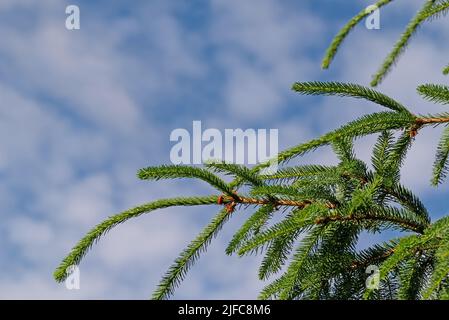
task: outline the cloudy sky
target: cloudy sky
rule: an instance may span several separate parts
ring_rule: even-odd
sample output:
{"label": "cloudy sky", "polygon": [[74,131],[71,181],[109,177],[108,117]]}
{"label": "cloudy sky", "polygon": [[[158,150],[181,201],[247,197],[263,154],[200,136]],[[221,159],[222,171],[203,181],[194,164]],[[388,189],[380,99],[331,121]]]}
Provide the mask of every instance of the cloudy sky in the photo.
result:
{"label": "cloudy sky", "polygon": [[[366,85],[407,22],[423,1],[398,0],[381,11],[381,30],[367,30],[362,23],[344,44],[330,71],[320,71],[320,61],[328,43],[344,22],[371,2],[358,0],[209,0],[131,1],[0,0],[0,298],[77,299],[82,298],[147,299],[163,274],[178,254],[218,210],[213,207],[166,209],[128,222],[114,229],[95,246],[80,266],[81,290],[69,290],[52,280],[53,270],[68,251],[90,228],[110,215],[135,205],[163,197],[211,193],[209,188],[191,181],[161,182],[143,182],[136,179],[136,169],[170,162],[170,132],[177,128],[191,129],[193,120],[201,120],[204,128],[274,128],[279,130],[279,147],[284,148],[305,141],[377,108],[369,103],[347,99],[300,97],[289,90],[294,81],[329,80],[357,82]],[[255,298],[263,284],[257,278],[258,257],[240,258],[223,254],[226,243],[248,213],[243,212],[232,219],[176,292],[175,298]],[[415,112],[427,113],[444,110],[421,100],[414,89],[422,82],[448,83],[448,79],[441,75],[441,68],[448,63],[448,53],[449,20],[441,19],[422,28],[401,60],[380,89],[408,105]],[[429,187],[431,164],[440,129],[426,129],[419,134],[403,171],[405,183],[422,197],[436,219],[447,212],[448,183],[437,189]],[[81,30],[68,31],[65,27],[65,7],[72,3],[81,9]],[[335,159],[328,149],[322,149],[301,162],[333,163]],[[360,157],[368,160],[372,139],[363,139],[357,144]]]}

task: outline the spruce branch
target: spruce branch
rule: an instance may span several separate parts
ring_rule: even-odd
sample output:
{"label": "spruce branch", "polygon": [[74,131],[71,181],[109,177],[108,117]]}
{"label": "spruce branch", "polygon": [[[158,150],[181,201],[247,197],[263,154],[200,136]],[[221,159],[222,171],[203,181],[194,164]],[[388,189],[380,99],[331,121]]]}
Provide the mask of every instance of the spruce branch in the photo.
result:
{"label": "spruce branch", "polygon": [[405,187],[400,184],[396,184],[391,187],[385,187],[385,189],[388,193],[390,195],[400,204],[405,208],[414,213],[421,218],[424,224],[426,225],[430,224],[431,220],[428,211],[420,199],[409,190]]}
{"label": "spruce branch", "polygon": [[369,221],[376,221],[389,224],[390,223],[394,226],[406,231],[410,231],[419,233],[423,233],[427,225],[418,219],[416,219],[414,214],[406,210],[399,209],[392,207],[388,208],[384,207],[376,210],[371,210],[366,213],[354,214],[347,216],[333,215],[319,218],[314,222],[319,225],[323,224],[327,224],[331,222],[339,222],[348,221],[358,223],[363,223]]}
{"label": "spruce branch", "polygon": [[54,278],[59,282],[64,281],[68,276],[67,271],[70,266],[78,265],[82,259],[95,242],[99,240],[104,234],[114,227],[128,220],[153,211],[159,209],[177,206],[192,206],[216,204],[218,196],[207,196],[205,197],[197,197],[179,198],[163,199],[145,204],[125,211],[116,215],[110,217],[96,226],[86,234],[63,260],[54,273]]}
{"label": "spruce branch", "polygon": [[175,261],[164,276],[153,294],[152,298],[155,300],[161,300],[166,299],[173,294],[175,289],[184,278],[187,272],[199,256],[201,252],[204,252],[211,241],[217,234],[229,217],[229,213],[223,208],[213,219],[196,238],[188,246]]}
{"label": "spruce branch", "polygon": [[261,178],[270,181],[274,181],[280,183],[288,182],[292,180],[296,180],[301,178],[312,177],[329,174],[336,171],[336,167],[327,166],[319,165],[304,165],[300,166],[287,167],[278,169],[275,173],[268,175],[262,175]]}
{"label": "spruce branch", "polygon": [[245,222],[237,232],[236,232],[226,248],[226,253],[229,255],[240,249],[241,245],[251,237],[251,232],[255,235],[259,233],[260,229],[269,219],[275,209],[275,206],[271,204],[261,206],[250,218],[248,218]]}
{"label": "spruce branch", "polygon": [[437,19],[441,17],[446,16],[449,10],[449,1],[445,0],[438,0],[434,5],[427,10],[426,15],[426,19],[428,20],[432,20]]}
{"label": "spruce branch", "polygon": [[294,230],[288,234],[274,239],[269,246],[265,256],[260,266],[258,275],[260,280],[265,280],[272,275],[280,271],[282,267],[285,263],[293,247],[295,241],[300,234],[300,230]]}
{"label": "spruce branch", "polygon": [[280,278],[277,287],[279,290],[278,298],[282,300],[289,299],[292,295],[296,286],[300,280],[302,274],[301,270],[307,262],[307,258],[317,249],[321,240],[335,231],[335,225],[330,225],[328,226],[320,226],[311,230],[302,240],[296,251],[288,268],[283,277]]}
{"label": "spruce branch", "polygon": [[352,137],[343,137],[333,141],[331,145],[333,150],[337,157],[341,162],[342,164],[345,163],[352,163],[356,161],[356,158],[354,150],[354,138]]}
{"label": "spruce branch", "polygon": [[309,204],[314,201],[310,199],[319,200],[323,200],[329,208],[334,208],[338,206],[338,202],[334,196],[328,192],[317,186],[310,188],[305,188],[299,189],[295,187],[291,186],[270,185],[268,186],[256,187],[251,190],[251,194],[255,196],[264,197],[268,197],[274,195],[279,199],[273,201],[274,204],[279,205],[282,203],[279,201],[285,201],[290,199],[300,201]]}
{"label": "spruce branch", "polygon": [[449,164],[448,160],[449,156],[449,127],[447,127],[443,133],[440,141],[437,148],[437,151],[434,163],[433,170],[432,185],[436,186],[442,183],[442,182],[446,177],[449,171]]}
{"label": "spruce branch", "polygon": [[224,162],[206,162],[206,167],[214,171],[228,174],[233,175],[240,178],[254,186],[258,186],[265,185],[263,181],[257,174],[248,168],[242,165],[238,165]]}
{"label": "spruce branch", "polygon": [[384,242],[380,244],[376,244],[368,248],[361,251],[356,254],[356,259],[352,263],[350,268],[355,269],[362,268],[365,272],[366,267],[374,264],[378,265],[384,261],[395,252],[395,248],[398,242],[394,239],[387,242]]}
{"label": "spruce branch", "polygon": [[[232,197],[222,197],[224,196],[219,197],[219,203],[225,205],[232,203],[238,204],[255,205],[272,205],[276,207],[282,207],[282,206],[299,208],[301,209],[311,204],[313,202],[310,200],[298,200],[282,199],[270,198],[272,199],[264,198],[248,197],[239,195],[237,201]],[[327,208],[335,208],[336,204],[330,203],[326,203]]]}
{"label": "spruce branch", "polygon": [[165,165],[157,167],[149,167],[138,170],[138,177],[143,180],[158,180],[165,179],[188,178],[197,178],[206,182],[220,191],[231,197],[235,197],[234,190],[227,183],[217,176],[208,171],[204,169],[195,167],[180,165]]}
{"label": "spruce branch", "polygon": [[309,229],[315,225],[315,216],[324,214],[327,210],[326,207],[320,204],[315,204],[304,208],[303,210],[295,210],[287,218],[264,231],[247,240],[240,248],[238,252],[241,255],[245,255],[256,251],[262,247],[268,244],[275,239],[285,237],[293,233],[303,231]]}
{"label": "spruce branch", "polygon": [[[415,235],[412,235],[407,237],[403,237],[394,248],[394,249],[387,259],[381,264],[380,269],[379,281],[385,280],[392,270],[401,262],[413,255],[416,249],[415,246],[419,239],[419,237]],[[367,289],[364,294],[364,298],[367,299],[372,295],[374,289]]]}
{"label": "spruce branch", "polygon": [[397,298],[401,300],[417,300],[421,297],[421,293],[422,289],[426,282],[428,277],[427,275],[430,271],[433,263],[434,257],[430,255],[431,256],[421,256],[413,257],[406,261],[405,262],[399,273],[400,279],[400,285],[398,289]]}
{"label": "spruce branch", "polygon": [[274,281],[263,288],[258,297],[259,300],[268,300],[277,298],[277,297],[282,289],[286,278],[285,274],[280,277]]}
{"label": "spruce branch", "polygon": [[[402,237],[396,243],[391,249],[387,259],[382,262],[380,266],[380,280],[384,282],[390,277],[397,273],[403,277],[411,272],[406,269],[415,268],[420,268],[419,264],[423,261],[433,261],[435,258],[437,265],[429,270],[431,278],[429,282],[423,277],[419,281],[415,280],[413,292],[420,292],[425,289],[422,295],[424,299],[437,296],[440,285],[449,274],[448,262],[449,248],[447,235],[449,231],[449,217],[445,217],[426,227],[423,233]],[[365,291],[364,298],[372,297],[373,293],[370,289]],[[397,294],[400,294],[401,290],[410,290],[407,284],[406,286],[400,289]],[[440,268],[437,272],[438,265]],[[432,262],[431,266],[435,264]]]}
{"label": "spruce branch", "polygon": [[424,85],[420,85],[417,90],[419,94],[423,96],[426,99],[432,102],[440,103],[445,104],[449,104],[449,88],[448,86],[433,84],[426,84]]}
{"label": "spruce branch", "polygon": [[[284,163],[294,158],[305,154],[319,147],[328,145],[333,141],[343,137],[360,137],[388,130],[398,129],[411,127],[417,121],[427,122],[425,119],[418,119],[414,116],[402,113],[392,112],[379,112],[364,116],[320,137],[320,138],[312,140],[306,143],[295,146],[280,153],[277,157],[278,163]],[[434,123],[433,121],[429,119],[426,124]],[[256,168],[260,168],[266,166],[266,163]]]}
{"label": "spruce branch", "polygon": [[407,130],[401,134],[397,140],[391,145],[388,156],[385,160],[384,167],[384,179],[392,181],[393,184],[398,184],[400,179],[400,169],[402,166],[406,157],[406,155],[411,146],[414,137],[418,134],[418,130],[423,126],[416,123],[421,120],[416,120],[414,125],[411,126],[409,130]]}
{"label": "spruce branch", "polygon": [[292,89],[297,92],[306,95],[334,95],[342,97],[351,97],[365,99],[395,111],[407,113],[410,113],[405,106],[391,98],[379,92],[363,86],[349,83],[331,82],[298,82],[292,85]]}
{"label": "spruce branch", "polygon": [[[227,249],[228,254],[235,252],[242,254],[257,251],[262,247],[268,248],[259,271],[259,277],[263,279],[279,271],[286,261],[296,238],[302,233],[310,234],[331,230],[329,236],[341,226],[352,227],[376,232],[381,228],[396,228],[421,234],[429,229],[430,219],[426,209],[416,196],[399,184],[399,171],[406,153],[418,132],[423,126],[449,123],[449,114],[416,116],[407,112],[394,111],[369,114],[353,121],[312,141],[281,152],[276,159],[280,164],[323,145],[331,145],[341,162],[338,166],[311,165],[282,168],[274,174],[259,175],[260,170],[273,160],[250,169],[243,166],[224,163],[210,163],[206,165],[210,170],[235,176],[235,180],[229,184],[208,170],[185,166],[165,166],[140,169],[138,176],[142,179],[153,179],[196,178],[205,181],[224,194],[218,196],[166,199],[131,209],[113,217],[100,224],[84,237],[55,272],[55,278],[59,281],[64,280],[69,266],[78,264],[93,243],[114,226],[128,219],[156,209],[177,205],[186,206],[212,204],[225,206],[220,213],[177,259],[165,276],[153,297],[157,299],[164,299],[169,297],[198,257],[238,205],[260,207],[235,235]],[[338,285],[347,285],[347,280],[340,279],[341,272],[324,262],[315,254],[315,250],[326,250],[321,247],[311,247],[301,263],[294,258],[286,274],[261,294],[284,298],[304,297],[315,298],[331,296],[329,281],[340,281]],[[380,132],[381,134],[373,152],[374,173],[370,172],[365,164],[355,157],[352,144],[354,138]],[[279,223],[261,230],[276,210],[282,207],[292,209],[288,217]],[[348,248],[341,253],[345,260],[338,263],[340,269],[345,264],[351,265],[354,253]],[[250,185],[250,196],[239,194],[236,187],[244,184]],[[390,297],[395,291],[391,286],[396,280],[386,277],[384,285],[388,285]],[[397,140],[393,139],[392,133],[395,129],[404,131]],[[399,204],[402,208],[386,205],[382,199]],[[320,266],[316,272],[311,269],[312,260]],[[379,95],[376,102],[392,104]],[[380,256],[379,261],[390,261],[390,256]],[[444,159],[444,149],[440,148],[441,164]],[[296,274],[291,273],[295,266],[299,268]],[[392,257],[396,252],[396,248],[390,251]],[[302,289],[295,287],[299,282]],[[388,183],[388,177],[395,178]],[[418,249],[414,248],[411,255]]]}
{"label": "spruce branch", "polygon": [[449,65],[447,65],[443,70],[443,74],[446,75],[448,75],[449,73]]}
{"label": "spruce branch", "polygon": [[399,57],[405,49],[409,42],[409,41],[419,27],[425,20],[429,18],[429,11],[432,7],[435,4],[436,0],[426,0],[422,8],[410,22],[407,27],[405,31],[397,42],[394,47],[390,53],[385,59],[382,65],[373,77],[373,79],[371,82],[371,86],[376,87],[384,78],[391,68],[397,61]]}
{"label": "spruce branch", "polygon": [[[342,28],[334,38],[332,42],[326,51],[325,55],[322,62],[322,68],[327,69],[334,58],[338,50],[343,42],[351,31],[365,18],[371,14],[371,12],[365,8],[355,16]],[[388,4],[394,0],[379,0],[373,5],[380,8]]]}
{"label": "spruce branch", "polygon": [[385,177],[387,168],[386,163],[392,148],[394,140],[394,136],[392,131],[386,131],[381,132],[379,136],[375,145],[374,146],[371,161],[376,172],[378,174]]}
{"label": "spruce branch", "polygon": [[353,252],[359,231],[357,227],[349,225],[330,224],[325,226],[318,226],[308,234],[310,237],[304,238],[302,244],[294,255],[285,275],[283,282],[283,287],[279,294],[279,300],[291,299],[300,296],[306,299],[318,299],[329,295],[330,284],[329,280],[344,270],[348,270],[353,256]]}
{"label": "spruce branch", "polygon": [[[426,2],[409,23],[400,38],[396,43],[373,78],[371,86],[377,86],[385,77],[392,67],[398,60],[400,56],[405,50],[410,40],[420,26],[426,21],[431,21],[446,15],[449,10],[449,1],[445,0],[426,0]],[[327,69],[334,58],[339,48],[344,40],[353,29],[358,24],[371,13],[368,9],[364,9],[347,23],[338,33],[333,39],[327,50],[322,62],[322,68]],[[375,7],[380,8],[392,2],[392,0],[381,0],[374,4]],[[443,74],[449,74],[449,66],[443,69]]]}
{"label": "spruce branch", "polygon": [[[138,177],[144,180],[195,178],[206,182],[219,191],[219,195],[158,200],[123,212],[109,218],[92,229],[72,250],[55,271],[56,281],[64,281],[68,267],[78,264],[95,242],[110,229],[127,220],[155,210],[175,206],[219,205],[223,208],[178,257],[166,273],[153,295],[153,299],[165,299],[171,296],[192,266],[237,208],[256,208],[255,212],[248,218],[234,235],[226,250],[227,254],[237,253],[241,255],[262,251],[266,253],[259,269],[259,279],[265,279],[279,272],[287,264],[286,272],[262,291],[259,298],[302,299],[357,299],[362,297],[381,299],[408,298],[449,298],[449,217],[444,218],[432,223],[428,211],[418,197],[400,183],[400,171],[407,153],[420,130],[426,126],[449,125],[449,113],[426,115],[414,115],[402,104],[382,93],[356,84],[335,82],[297,82],[292,89],[301,94],[349,97],[371,101],[391,110],[365,115],[319,137],[281,152],[275,158],[251,168],[223,162],[209,162],[202,168],[187,166],[168,166],[150,167],[139,170]],[[407,45],[411,37],[422,23],[440,17],[449,11],[449,0],[428,1],[408,25],[406,30],[374,78],[372,85],[380,83]],[[339,162],[335,166],[309,165],[285,167],[287,162],[323,146],[331,146]],[[386,229],[395,229],[407,232],[406,236],[359,251],[356,245],[362,231],[373,233]],[[449,140],[449,128],[445,129],[438,148],[434,167],[433,184],[440,184],[448,172]],[[373,170],[356,156],[353,145],[356,138],[380,133],[372,154]],[[323,68],[327,68],[347,35],[369,12],[365,10],[351,20],[338,34],[329,48],[323,61]],[[449,104],[449,87],[441,85],[426,84],[418,87],[418,92],[429,101]],[[381,281],[379,291],[365,290],[366,266],[374,263],[380,265]],[[275,173],[265,174],[261,170],[273,164],[285,165]],[[270,223],[278,210],[288,213],[276,223]],[[228,183],[215,174],[224,174],[235,178]],[[381,0],[376,5],[380,7],[393,1]],[[243,186],[248,187],[243,192],[239,189]],[[449,65],[444,72],[449,73]]]}

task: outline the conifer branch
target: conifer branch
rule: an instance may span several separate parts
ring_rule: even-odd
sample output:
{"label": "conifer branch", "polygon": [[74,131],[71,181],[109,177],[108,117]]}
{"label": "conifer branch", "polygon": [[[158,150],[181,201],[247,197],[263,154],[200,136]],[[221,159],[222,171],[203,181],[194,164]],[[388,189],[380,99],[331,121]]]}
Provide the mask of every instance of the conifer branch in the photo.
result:
{"label": "conifer branch", "polygon": [[395,252],[395,248],[392,245],[392,243],[385,243],[381,245],[376,245],[363,251],[358,254],[358,258],[351,264],[351,268],[355,269],[360,268],[365,268],[370,265],[377,264],[381,263]]}
{"label": "conifer branch", "polygon": [[432,184],[435,186],[439,185],[446,177],[449,171],[449,164],[448,160],[449,156],[449,126],[444,131],[442,135],[441,139],[438,145],[437,151],[434,163],[433,170]]}
{"label": "conifer branch", "polygon": [[320,242],[326,235],[326,234],[334,231],[331,225],[330,227],[321,227],[314,229],[301,241],[301,245],[297,247],[297,249],[287,270],[284,275],[281,279],[281,285],[279,289],[279,299],[284,300],[288,299],[291,295],[301,275],[300,270],[305,264],[308,256],[316,249]]}
{"label": "conifer branch", "polygon": [[296,180],[300,178],[309,177],[313,177],[319,175],[325,175],[336,170],[336,167],[325,166],[319,165],[302,165],[304,166],[299,166],[280,168],[275,173],[268,175],[262,175],[261,178],[265,180],[272,181],[276,181],[280,183],[285,182],[292,180]]}
{"label": "conifer branch", "polygon": [[[301,209],[313,203],[313,201],[309,200],[303,200],[299,201],[284,199],[265,199],[249,197],[242,196],[238,196],[238,201],[231,197],[222,197],[221,202],[225,205],[230,203],[234,203],[250,205],[272,205],[275,207],[285,206],[290,207],[300,208]],[[331,203],[324,204],[329,208],[335,208],[337,204]]]}
{"label": "conifer branch", "polygon": [[260,280],[265,280],[272,275],[280,271],[282,267],[287,259],[293,247],[295,241],[299,235],[301,230],[294,230],[288,234],[281,237],[275,238],[270,245],[262,262],[260,266],[258,275]]}
{"label": "conifer branch", "polygon": [[449,65],[447,65],[443,70],[443,74],[446,75],[448,75],[449,73]]}
{"label": "conifer branch", "polygon": [[[339,48],[345,39],[352,30],[365,18],[371,14],[371,12],[365,8],[355,16],[342,28],[334,38],[332,42],[328,48],[322,62],[322,68],[327,69],[334,58]],[[394,0],[379,0],[373,5],[380,8],[388,4]]]}
{"label": "conifer branch", "polygon": [[371,161],[376,172],[381,176],[385,176],[388,169],[386,163],[391,152],[394,140],[394,136],[392,131],[383,131],[379,136],[375,145],[374,146]]}
{"label": "conifer branch", "polygon": [[[236,252],[240,255],[262,251],[266,252],[259,269],[259,279],[265,279],[278,272],[288,263],[286,272],[262,291],[259,298],[301,299],[370,298],[382,299],[405,298],[449,298],[449,216],[432,223],[430,216],[422,201],[400,183],[400,171],[407,153],[420,130],[426,126],[449,125],[449,113],[426,115],[414,115],[402,104],[382,93],[356,84],[333,82],[298,82],[293,85],[293,90],[304,95],[328,95],[368,100],[391,110],[365,115],[319,137],[281,152],[275,158],[251,168],[223,162],[210,162],[203,168],[176,165],[142,168],[138,173],[139,179],[148,180],[194,178],[204,181],[219,191],[220,195],[164,199],[145,204],[112,216],[96,226],[76,245],[53,274],[58,282],[66,279],[68,267],[79,264],[93,244],[112,228],[127,220],[155,210],[175,206],[219,205],[223,208],[178,257],[166,273],[153,295],[153,299],[165,299],[171,296],[188,271],[237,208],[256,207],[256,211],[248,218],[234,235],[226,250],[227,255]],[[372,85],[380,83],[407,45],[412,36],[423,22],[442,16],[449,11],[449,0],[426,0],[423,7],[408,25],[406,30],[374,77]],[[339,163],[333,166],[311,165],[285,167],[287,161],[323,146],[331,146]],[[361,232],[378,232],[387,229],[397,229],[413,234],[359,251],[356,246]],[[438,147],[432,180],[435,185],[441,183],[449,171],[449,128],[445,129]],[[351,20],[335,37],[323,61],[323,69],[328,67],[346,36],[369,12],[364,10]],[[373,169],[355,156],[354,139],[380,133],[371,157]],[[441,85],[427,84],[418,87],[418,92],[428,101],[449,104],[449,87]],[[380,266],[381,284],[378,291],[365,290],[365,267],[373,262]],[[264,174],[261,170],[275,164],[283,166],[276,173]],[[274,213],[281,210],[287,213],[279,222],[271,224]],[[235,177],[229,184],[214,173]],[[378,8],[393,1],[381,0],[376,3]],[[300,235],[301,241],[290,258],[291,253]],[[449,65],[443,72],[449,73]],[[246,193],[239,190],[243,185]]]}
{"label": "conifer branch", "polygon": [[426,19],[431,20],[444,16],[448,13],[449,9],[449,1],[445,0],[438,0],[438,2],[428,9],[426,13]]}
{"label": "conifer branch", "polygon": [[279,278],[274,281],[265,287],[260,293],[258,297],[259,300],[267,300],[276,298],[279,294],[283,287],[283,282],[284,284],[286,277],[286,273]]}
{"label": "conifer branch", "polygon": [[[312,140],[306,143],[295,146],[280,153],[277,157],[277,161],[281,164],[290,160],[295,157],[303,155],[319,147],[328,145],[333,141],[343,137],[360,137],[384,131],[411,127],[417,120],[414,116],[402,113],[392,112],[380,112],[364,116],[345,125],[317,139]],[[428,119],[427,124],[436,122],[432,120],[435,120],[442,122],[449,122],[449,119],[445,120],[439,119]],[[259,169],[268,165],[266,164],[262,164],[256,168]],[[420,121],[426,122],[425,118]]]}
{"label": "conifer branch", "polygon": [[248,168],[242,165],[238,165],[224,162],[208,162],[205,166],[217,172],[222,172],[233,175],[240,178],[254,186],[260,186],[264,185],[263,180],[256,174]]}
{"label": "conifer branch", "polygon": [[304,208],[303,210],[296,210],[287,218],[267,230],[258,234],[244,243],[240,248],[239,255],[244,255],[258,250],[259,248],[276,239],[286,237],[290,234],[303,231],[316,225],[314,217],[320,214],[325,214],[328,208],[320,204],[315,204]]}
{"label": "conifer branch", "polygon": [[204,252],[211,241],[217,234],[229,217],[229,213],[223,209],[214,218],[204,229],[188,246],[180,255],[169,269],[162,279],[158,287],[153,294],[152,298],[155,300],[161,300],[166,299],[173,294],[175,289],[184,278],[187,272],[199,256],[201,252]]}
{"label": "conifer branch", "polygon": [[415,196],[412,192],[400,184],[397,184],[391,187],[384,187],[388,194],[392,196],[395,200],[405,208],[409,210],[419,216],[426,225],[430,224],[431,220],[428,211],[424,205],[419,198]]}
{"label": "conifer branch", "polygon": [[429,10],[434,4],[437,0],[427,0],[422,8],[411,21],[408,25],[405,31],[399,40],[395,45],[393,49],[384,61],[381,67],[373,77],[371,84],[371,86],[376,87],[380,83],[391,68],[397,61],[402,52],[404,51],[410,39],[417,30],[422,23],[429,17]]}
{"label": "conifer branch", "polygon": [[419,95],[420,94],[426,99],[432,102],[440,103],[445,104],[449,104],[449,87],[447,86],[432,84],[426,84],[424,85],[420,85],[417,90],[418,90]]}
{"label": "conifer branch", "polygon": [[419,233],[423,233],[426,226],[421,223],[407,219],[398,209],[394,208],[390,208],[389,210],[394,211],[395,215],[385,214],[385,209],[381,210],[381,212],[377,212],[367,213],[345,216],[334,215],[323,217],[316,219],[315,223],[319,225],[323,224],[327,224],[331,222],[342,222],[347,221],[360,222],[371,221],[390,222],[398,226],[403,229]]}
{"label": "conifer branch", "polygon": [[414,124],[410,128],[400,135],[398,139],[391,145],[388,156],[385,160],[384,169],[384,179],[387,179],[393,182],[393,184],[398,184],[400,179],[400,170],[406,157],[406,155],[413,141],[413,138],[418,134],[418,130],[424,125],[420,123],[420,119],[416,119]]}
{"label": "conifer branch", "polygon": [[359,85],[349,83],[329,82],[298,82],[293,85],[292,89],[297,92],[306,95],[334,95],[342,97],[352,97],[365,99],[395,111],[401,112],[410,113],[402,104],[387,96],[381,93],[366,87]]}
{"label": "conifer branch", "polygon": [[418,300],[421,295],[422,288],[425,284],[427,280],[428,276],[427,276],[431,269],[431,265],[433,264],[434,257],[431,255],[427,256],[423,256],[413,257],[404,263],[402,268],[399,273],[400,277],[400,286],[398,289],[397,298],[401,300]]}
{"label": "conifer branch", "polygon": [[437,292],[437,291],[444,279],[446,279],[449,275],[449,242],[447,238],[446,238],[436,251],[435,256],[436,260],[435,267],[432,273],[432,276],[426,289],[423,294],[423,299],[429,299],[433,294]]}
{"label": "conifer branch", "polygon": [[[408,45],[410,39],[421,25],[423,23],[446,15],[449,10],[449,1],[445,0],[427,0],[423,6],[408,24],[406,29],[397,42],[390,53],[386,58],[380,68],[374,76],[370,86],[377,86],[383,79],[397,61],[399,57]],[[339,32],[333,39],[332,42],[328,48],[322,62],[322,68],[327,69],[334,58],[339,48],[346,37],[354,28],[358,24],[371,13],[368,9],[364,9],[357,15],[350,20]],[[392,2],[392,0],[381,0],[374,4],[375,7],[380,8]],[[449,66],[443,69],[443,74],[449,74]]]}
{"label": "conifer branch", "polygon": [[226,254],[230,255],[236,251],[241,247],[242,243],[249,239],[251,235],[251,231],[255,235],[259,233],[261,227],[265,224],[272,214],[276,207],[271,204],[263,205],[248,219],[247,219],[242,226],[234,235],[226,249]]}
{"label": "conifer branch", "polygon": [[188,178],[197,178],[206,182],[220,191],[232,197],[235,197],[234,190],[224,181],[217,176],[208,171],[204,169],[189,166],[179,165],[164,165],[157,167],[151,167],[140,169],[138,173],[138,177],[143,180],[158,180],[165,179]]}
{"label": "conifer branch", "polygon": [[218,197],[216,196],[208,196],[204,197],[195,197],[181,198],[163,199],[145,204],[125,211],[116,215],[112,216],[99,224],[86,234],[63,260],[54,273],[55,279],[59,282],[64,281],[68,276],[67,271],[70,266],[78,265],[82,259],[95,242],[99,240],[104,234],[114,227],[128,220],[153,211],[159,209],[177,206],[192,206],[216,204]]}

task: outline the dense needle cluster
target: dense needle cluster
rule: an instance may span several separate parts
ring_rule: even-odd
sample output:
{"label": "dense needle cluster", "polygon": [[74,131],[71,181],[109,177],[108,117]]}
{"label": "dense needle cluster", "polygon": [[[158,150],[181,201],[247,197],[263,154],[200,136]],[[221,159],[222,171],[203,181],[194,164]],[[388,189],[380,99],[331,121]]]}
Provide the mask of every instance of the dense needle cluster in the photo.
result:
{"label": "dense needle cluster", "polygon": [[[407,153],[422,128],[446,125],[436,152],[432,181],[435,186],[442,183],[449,171],[449,113],[430,115],[415,115],[406,106],[375,90],[355,84],[332,82],[294,83],[292,90],[304,95],[328,95],[361,99],[373,102],[387,110],[366,115],[322,136],[279,153],[277,158],[252,168],[218,161],[206,163],[203,167],[172,165],[144,168],[138,171],[139,179],[152,180],[188,178],[202,180],[216,190],[213,195],[164,199],[148,203],[112,216],[92,229],[72,250],[55,271],[56,281],[63,281],[67,276],[67,267],[78,264],[96,241],[109,230],[129,219],[163,208],[178,206],[212,206],[220,208],[219,212],[206,227],[185,249],[166,273],[153,295],[153,299],[164,299],[170,297],[189,269],[226,222],[235,215],[251,210],[252,214],[235,233],[226,250],[227,254],[247,255],[255,253],[264,255],[258,273],[260,280],[269,280],[274,274],[279,276],[261,291],[259,298],[266,299],[449,299],[449,216],[433,222],[423,203],[400,180],[400,170]],[[449,7],[449,1],[425,1],[423,8],[412,21],[373,82],[374,86],[382,79],[419,25],[428,19],[444,13]],[[338,165],[326,166],[317,164],[288,166],[287,162],[323,146],[331,146],[339,160]],[[402,236],[361,250],[356,247],[361,232],[373,234],[394,229]],[[354,140],[367,135],[377,135],[370,166],[356,157],[353,147]],[[449,86],[426,84],[418,87],[418,93],[434,103],[449,104]],[[364,10],[342,29],[329,48],[323,66],[328,67],[342,41],[355,25],[365,17]],[[380,270],[380,285],[378,289],[366,288],[366,268],[375,264]],[[275,173],[264,171],[274,160],[281,166]],[[377,6],[384,6],[393,0],[380,0]],[[233,177],[232,181],[224,180],[225,176]]]}

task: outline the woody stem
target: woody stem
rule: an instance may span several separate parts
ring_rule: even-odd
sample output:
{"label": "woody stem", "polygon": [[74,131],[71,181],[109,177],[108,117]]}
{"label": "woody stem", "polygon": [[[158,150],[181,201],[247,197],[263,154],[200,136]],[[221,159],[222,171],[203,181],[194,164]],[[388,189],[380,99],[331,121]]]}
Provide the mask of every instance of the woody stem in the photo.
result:
{"label": "woody stem", "polygon": [[[313,203],[311,200],[296,201],[292,200],[278,199],[260,199],[245,197],[238,196],[237,200],[231,197],[223,197],[223,204],[234,203],[244,204],[263,205],[271,204],[275,206],[291,206],[301,208],[303,208]],[[325,205],[330,209],[336,208],[336,204],[330,202]]]}

